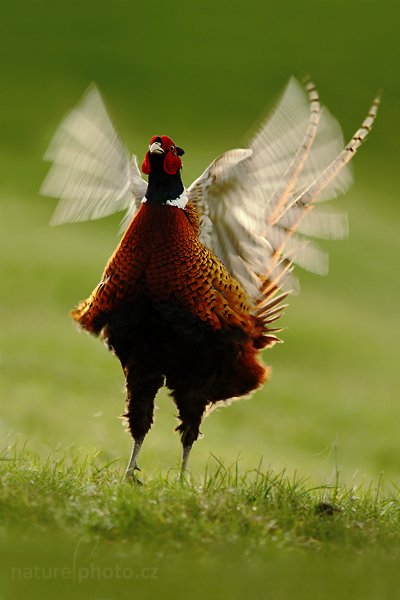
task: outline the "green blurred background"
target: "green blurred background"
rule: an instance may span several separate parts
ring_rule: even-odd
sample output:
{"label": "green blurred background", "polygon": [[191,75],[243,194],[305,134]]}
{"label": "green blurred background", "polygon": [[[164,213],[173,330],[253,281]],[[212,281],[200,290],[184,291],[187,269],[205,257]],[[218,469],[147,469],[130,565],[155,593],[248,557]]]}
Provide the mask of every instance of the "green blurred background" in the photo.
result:
{"label": "green blurred background", "polygon": [[[74,446],[86,451],[101,450],[101,459],[126,461],[131,445],[117,417],[123,410],[123,377],[117,360],[96,340],[76,332],[67,312],[92,290],[117,242],[118,216],[92,223],[51,228],[47,225],[56,203],[37,194],[48,167],[41,158],[59,121],[93,80],[99,85],[117,128],[131,150],[142,157],[149,139],[156,132],[167,133],[185,148],[184,181],[188,185],[219,152],[242,145],[256,122],[275,101],[291,75],[311,74],[325,103],[342,124],[347,139],[361,123],[378,88],[384,90],[383,103],[374,131],[354,161],[355,185],[336,205],[349,211],[351,235],[345,242],[323,244],[331,252],[331,275],[323,279],[301,273],[302,294],[292,299],[285,318],[285,344],[274,348],[265,358],[273,367],[273,381],[252,398],[215,413],[202,425],[205,436],[192,453],[192,472],[201,474],[206,464],[213,464],[212,452],[228,465],[239,457],[240,469],[256,467],[263,456],[264,466],[299,474],[321,483],[332,482],[337,458],[343,481],[370,482],[384,471],[387,478],[400,483],[399,322],[398,153],[400,79],[399,70],[399,5],[398,1],[358,0],[223,2],[82,2],[16,1],[3,6],[0,27],[1,84],[0,139],[1,406],[0,429],[2,445],[16,439],[45,456],[53,449]],[[176,410],[165,393],[160,393],[156,422],[142,453],[142,466],[148,475],[177,466],[180,452],[179,441],[174,431]]]}

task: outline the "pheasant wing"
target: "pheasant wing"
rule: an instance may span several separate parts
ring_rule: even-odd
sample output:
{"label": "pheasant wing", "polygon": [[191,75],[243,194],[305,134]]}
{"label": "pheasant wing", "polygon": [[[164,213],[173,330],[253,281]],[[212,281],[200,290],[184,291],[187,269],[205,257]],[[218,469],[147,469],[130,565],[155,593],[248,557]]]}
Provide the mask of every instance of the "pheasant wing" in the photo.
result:
{"label": "pheasant wing", "polygon": [[316,203],[335,197],[346,190],[352,181],[348,163],[366,136],[376,115],[378,100],[375,101],[367,118],[349,144],[345,148],[339,124],[325,108],[321,108],[316,88],[309,82],[304,89],[293,77],[276,108],[252,140],[248,149],[228,151],[214,161],[189,189],[189,198],[196,206],[200,216],[202,241],[217,254],[227,267],[244,285],[251,297],[256,299],[269,283],[294,287],[295,281],[291,273],[291,264],[298,264],[310,271],[324,274],[327,270],[326,255],[311,241],[309,237],[336,238],[345,237],[347,230],[346,216],[326,210]]}
{"label": "pheasant wing", "polygon": [[56,132],[43,159],[53,162],[40,190],[43,195],[59,198],[59,202],[52,218],[52,224],[57,224],[101,218],[128,208],[129,215],[134,215],[146,191],[147,185],[140,175],[135,155],[131,161],[127,150],[119,138],[107,112],[97,87],[92,84],[74,109],[66,115]]}

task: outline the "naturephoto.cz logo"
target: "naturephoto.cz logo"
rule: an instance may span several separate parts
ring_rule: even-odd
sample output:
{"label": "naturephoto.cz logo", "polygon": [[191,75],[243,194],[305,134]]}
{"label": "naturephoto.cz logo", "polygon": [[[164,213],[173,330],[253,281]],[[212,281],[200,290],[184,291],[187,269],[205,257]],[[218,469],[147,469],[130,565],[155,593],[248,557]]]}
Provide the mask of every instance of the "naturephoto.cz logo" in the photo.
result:
{"label": "naturephoto.cz logo", "polygon": [[[38,564],[23,566],[13,566],[11,569],[11,578],[15,580],[66,580],[75,583],[80,583],[91,580],[98,580],[102,581],[113,580],[154,580],[159,578],[159,570],[157,566],[151,565],[143,565],[107,563],[100,565],[93,560],[98,549],[98,539],[94,546],[85,546],[83,538],[80,538],[77,543],[74,550],[71,562],[67,561],[64,565],[42,565]],[[79,555],[83,552],[84,556],[79,559]]]}
{"label": "naturephoto.cz logo", "polygon": [[20,567],[12,567],[11,572],[12,579],[27,580],[53,580],[57,579],[64,580],[68,580],[79,583],[90,580],[111,580],[115,579],[124,580],[136,580],[134,579],[151,580],[158,579],[158,567],[148,567],[136,568],[128,566],[115,565],[107,566],[99,566],[93,563],[86,566],[81,566],[73,565],[72,567],[66,566],[43,566],[37,565]]}

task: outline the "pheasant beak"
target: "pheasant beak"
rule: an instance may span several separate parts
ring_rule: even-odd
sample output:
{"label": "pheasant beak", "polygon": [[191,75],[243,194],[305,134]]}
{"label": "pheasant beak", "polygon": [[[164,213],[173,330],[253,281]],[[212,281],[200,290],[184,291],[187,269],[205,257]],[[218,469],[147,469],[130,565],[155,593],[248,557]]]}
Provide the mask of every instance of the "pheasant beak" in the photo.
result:
{"label": "pheasant beak", "polygon": [[162,147],[160,142],[156,141],[149,146],[149,150],[150,154],[164,154],[164,151]]}

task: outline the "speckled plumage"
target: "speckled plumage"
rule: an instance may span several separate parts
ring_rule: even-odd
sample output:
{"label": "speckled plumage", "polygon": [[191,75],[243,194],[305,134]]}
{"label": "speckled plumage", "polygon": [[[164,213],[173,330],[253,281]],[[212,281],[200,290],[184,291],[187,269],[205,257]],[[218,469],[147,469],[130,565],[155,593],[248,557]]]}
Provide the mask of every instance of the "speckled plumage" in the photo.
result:
{"label": "speckled plumage", "polygon": [[165,205],[158,206],[148,203],[143,203],[106,267],[101,281],[88,300],[84,301],[72,314],[74,319],[88,331],[96,333],[103,326],[108,314],[124,303],[132,302],[142,295],[151,298],[153,303],[160,306],[169,302],[176,302],[181,308],[215,331],[236,326],[251,334],[255,325],[246,293],[241,284],[229,273],[221,262],[198,240],[198,222],[195,208],[190,205],[186,210]]}

